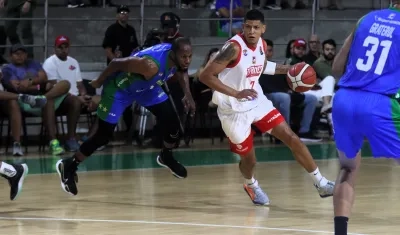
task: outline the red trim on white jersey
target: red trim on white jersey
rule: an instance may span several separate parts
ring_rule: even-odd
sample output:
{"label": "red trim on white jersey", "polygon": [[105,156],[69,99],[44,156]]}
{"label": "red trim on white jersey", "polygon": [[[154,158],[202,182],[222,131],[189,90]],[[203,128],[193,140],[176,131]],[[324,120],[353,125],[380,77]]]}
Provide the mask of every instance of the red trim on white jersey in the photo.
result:
{"label": "red trim on white jersey", "polygon": [[256,44],[257,45],[249,45],[246,40],[243,34],[241,32],[240,34],[236,34],[238,35],[242,38],[247,47],[253,51],[255,51],[257,48],[258,41]]}
{"label": "red trim on white jersey", "polygon": [[267,46],[268,46],[265,40],[261,39],[263,40],[263,48],[265,55],[267,51]]}

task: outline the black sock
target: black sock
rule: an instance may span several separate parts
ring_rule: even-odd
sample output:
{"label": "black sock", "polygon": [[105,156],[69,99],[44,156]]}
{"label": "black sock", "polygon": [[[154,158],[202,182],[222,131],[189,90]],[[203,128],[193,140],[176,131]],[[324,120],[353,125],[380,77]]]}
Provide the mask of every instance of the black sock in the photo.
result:
{"label": "black sock", "polygon": [[348,219],[349,221],[348,217],[340,216],[336,216],[334,219],[334,227],[335,235],[347,235]]}
{"label": "black sock", "polygon": [[72,157],[72,161],[76,163],[78,166],[79,162],[80,164],[81,162],[76,155],[75,153]]}
{"label": "black sock", "polygon": [[172,153],[172,148],[168,148],[164,146],[162,149],[162,153]]}

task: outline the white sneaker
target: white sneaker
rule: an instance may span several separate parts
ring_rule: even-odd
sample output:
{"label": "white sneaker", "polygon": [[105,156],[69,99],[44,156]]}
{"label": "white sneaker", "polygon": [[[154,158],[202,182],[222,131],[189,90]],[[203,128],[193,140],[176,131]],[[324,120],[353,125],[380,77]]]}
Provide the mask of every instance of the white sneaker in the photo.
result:
{"label": "white sneaker", "polygon": [[328,197],[333,196],[334,189],[335,185],[335,182],[329,181],[328,181],[326,185],[322,186],[319,186],[315,184],[314,185],[316,188],[321,198],[325,198]]}
{"label": "white sneaker", "polygon": [[255,205],[269,205],[270,203],[270,201],[267,195],[261,188],[262,187],[256,186],[250,187],[249,185],[245,184],[243,185],[244,189],[252,201]]}

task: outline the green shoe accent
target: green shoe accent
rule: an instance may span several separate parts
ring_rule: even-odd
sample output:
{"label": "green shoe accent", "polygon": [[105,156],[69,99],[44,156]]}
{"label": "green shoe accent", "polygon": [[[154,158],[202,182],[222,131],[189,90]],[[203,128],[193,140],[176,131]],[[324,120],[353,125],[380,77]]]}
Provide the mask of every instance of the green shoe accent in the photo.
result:
{"label": "green shoe accent", "polygon": [[49,146],[50,152],[53,155],[60,155],[64,153],[65,153],[65,151],[63,147],[61,147],[60,142],[56,139],[51,141]]}

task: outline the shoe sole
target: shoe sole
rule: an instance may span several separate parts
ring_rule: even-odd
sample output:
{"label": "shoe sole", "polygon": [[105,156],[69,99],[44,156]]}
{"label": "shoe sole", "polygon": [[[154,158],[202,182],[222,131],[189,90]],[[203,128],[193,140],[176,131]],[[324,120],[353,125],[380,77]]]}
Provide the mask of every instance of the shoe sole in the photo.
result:
{"label": "shoe sole", "polygon": [[183,179],[186,177],[182,177],[178,175],[174,172],[166,165],[162,163],[159,159],[160,159],[160,156],[158,155],[156,160],[159,165],[165,168],[169,169],[169,171],[173,174],[171,175],[175,176],[176,178]]}
{"label": "shoe sole", "polygon": [[57,161],[56,165],[56,169],[60,179],[62,189],[67,193],[73,196],[75,196],[74,194],[68,191],[67,190],[66,188],[68,187],[63,183],[62,178],[61,171],[60,173],[59,167],[62,163],[63,165],[62,160],[58,160],[60,161]]}
{"label": "shoe sole", "polygon": [[246,189],[246,188],[243,187],[244,190],[250,198],[254,205],[259,206],[269,206],[270,205],[270,201],[266,202],[268,203],[263,204],[255,202],[251,199],[251,196]]}
{"label": "shoe sole", "polygon": [[21,167],[22,165],[24,171],[18,183],[18,190],[16,195],[12,201],[16,200],[20,193],[21,193],[23,186],[24,180],[28,174],[29,170],[28,166],[26,165],[28,164],[21,164]]}

